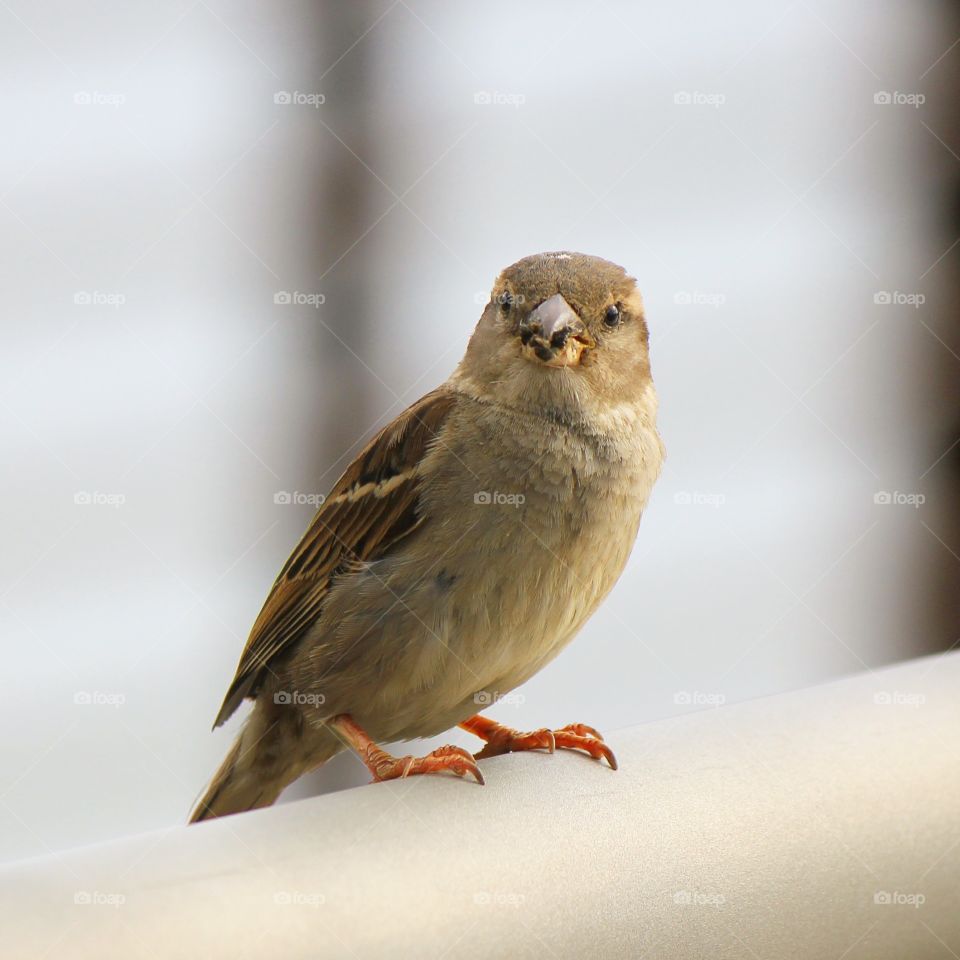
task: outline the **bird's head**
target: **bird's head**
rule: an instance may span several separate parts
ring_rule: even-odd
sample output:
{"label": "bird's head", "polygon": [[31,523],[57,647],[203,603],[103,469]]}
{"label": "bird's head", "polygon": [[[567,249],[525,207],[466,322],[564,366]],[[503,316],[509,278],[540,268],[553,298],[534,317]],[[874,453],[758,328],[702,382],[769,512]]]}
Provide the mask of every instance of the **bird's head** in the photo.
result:
{"label": "bird's head", "polygon": [[558,252],[529,256],[501,271],[457,374],[470,383],[474,391],[516,406],[546,405],[556,410],[577,407],[586,413],[601,406],[643,399],[651,383],[648,348],[648,333],[641,296],[634,280],[621,267],[600,258],[577,253]]}

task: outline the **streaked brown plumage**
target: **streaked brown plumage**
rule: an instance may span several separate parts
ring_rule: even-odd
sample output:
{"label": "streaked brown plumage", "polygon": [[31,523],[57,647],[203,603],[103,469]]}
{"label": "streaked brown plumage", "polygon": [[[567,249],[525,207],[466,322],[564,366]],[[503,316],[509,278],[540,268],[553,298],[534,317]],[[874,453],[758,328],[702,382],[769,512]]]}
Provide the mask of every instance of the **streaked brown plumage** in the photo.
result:
{"label": "streaked brown plumage", "polygon": [[481,776],[467,751],[452,747],[420,760],[391,758],[374,744],[430,736],[460,724],[488,741],[482,756],[515,749],[574,747],[614,763],[612,754],[592,728],[577,726],[522,735],[475,716],[478,702],[506,693],[533,675],[571,639],[617,580],[632,548],[640,516],[661,466],[663,450],[655,425],[656,397],[650,373],[643,305],[633,280],[614,264],[579,254],[558,253],[525,258],[501,273],[460,365],[447,382],[410,407],[372,440],[337,482],[279,575],[256,622],[216,721],[221,725],[247,696],[256,700],[240,736],[191,818],[197,820],[270,804],[287,784],[349,745],[358,751],[378,779],[444,769]]}
{"label": "streaked brown plumage", "polygon": [[[415,403],[368,444],[333,487],[308,530],[283,567],[253,627],[236,673],[214,725],[224,724],[245,696],[253,691],[263,671],[280,650],[294,645],[318,616],[331,580],[354,564],[360,564],[386,552],[400,538],[411,532],[424,519],[416,515],[417,489],[413,483],[401,482],[391,489],[388,482],[404,477],[419,462],[455,400],[454,394],[434,391]],[[365,496],[362,492],[381,483],[393,496]]]}

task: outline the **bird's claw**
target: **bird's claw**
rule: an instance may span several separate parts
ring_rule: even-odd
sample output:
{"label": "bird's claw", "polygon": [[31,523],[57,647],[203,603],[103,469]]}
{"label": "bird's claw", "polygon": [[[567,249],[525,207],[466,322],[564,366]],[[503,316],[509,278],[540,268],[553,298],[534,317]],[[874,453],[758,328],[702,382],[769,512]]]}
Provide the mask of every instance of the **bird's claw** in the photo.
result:
{"label": "bird's claw", "polygon": [[524,733],[483,718],[483,725],[468,721],[461,725],[487,740],[485,747],[474,756],[481,759],[510,752],[543,749],[552,754],[557,749],[570,749],[581,750],[598,760],[605,760],[612,769],[616,770],[618,766],[614,753],[597,730],[585,724],[573,723],[555,730],[546,728]]}
{"label": "bird's claw", "polygon": [[556,732],[560,733],[569,732],[581,736],[590,737],[597,740],[604,741],[603,735],[594,728],[588,725],[580,723],[572,723],[561,728]]}
{"label": "bird's claw", "polygon": [[587,730],[593,729],[579,724],[573,724],[568,727],[555,731],[556,745],[562,749],[576,749],[585,751],[593,758],[599,760],[603,758],[614,771],[618,768],[617,760],[612,750],[599,735],[575,733],[570,728],[583,728]]}
{"label": "bird's claw", "polygon": [[459,777],[469,774],[474,777],[478,784],[484,785],[484,779],[473,755],[464,749],[453,745],[445,745],[422,757],[405,756],[397,759],[385,753],[371,768],[374,782],[396,779],[404,779],[410,776],[448,771]]}

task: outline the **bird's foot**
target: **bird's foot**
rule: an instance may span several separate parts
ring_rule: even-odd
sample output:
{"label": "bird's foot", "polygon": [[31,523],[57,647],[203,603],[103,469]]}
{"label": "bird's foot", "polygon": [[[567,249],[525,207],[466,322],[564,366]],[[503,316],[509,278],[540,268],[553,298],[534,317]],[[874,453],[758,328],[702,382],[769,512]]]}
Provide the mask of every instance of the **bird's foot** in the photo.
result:
{"label": "bird's foot", "polygon": [[460,777],[471,774],[481,786],[484,780],[474,757],[465,749],[451,745],[445,745],[422,757],[407,756],[395,758],[377,747],[374,762],[367,764],[374,777],[374,781],[381,781],[423,774],[449,771]]}
{"label": "bird's foot", "polygon": [[477,760],[506,753],[528,750],[544,749],[551,753],[558,749],[572,749],[585,751],[595,760],[605,759],[612,769],[617,769],[617,762],[614,754],[599,732],[588,725],[575,723],[555,730],[544,728],[529,732],[521,732],[476,714],[459,725],[487,742],[485,747],[474,756]]}
{"label": "bird's foot", "polygon": [[360,757],[373,775],[374,782],[391,780],[416,775],[449,771],[460,777],[470,774],[482,785],[484,780],[474,757],[465,749],[451,745],[445,745],[422,757],[405,756],[397,758],[380,748],[347,713],[334,718],[329,722],[344,738]]}

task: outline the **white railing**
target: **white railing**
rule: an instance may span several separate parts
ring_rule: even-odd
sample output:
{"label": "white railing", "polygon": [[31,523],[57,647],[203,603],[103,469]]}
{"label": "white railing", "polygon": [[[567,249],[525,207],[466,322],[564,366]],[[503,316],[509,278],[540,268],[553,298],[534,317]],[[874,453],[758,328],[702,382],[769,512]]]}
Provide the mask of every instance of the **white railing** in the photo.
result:
{"label": "white railing", "polygon": [[622,766],[617,773],[577,755],[519,755],[484,761],[487,787],[435,776],[367,787],[188,828],[181,827],[0,868],[0,956],[15,958],[317,958],[325,957],[814,958],[818,960],[945,957],[960,955],[960,654],[909,663],[807,690],[638,727],[609,736]]}

